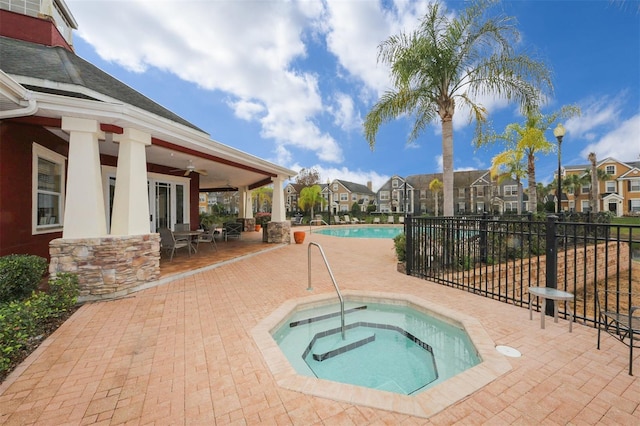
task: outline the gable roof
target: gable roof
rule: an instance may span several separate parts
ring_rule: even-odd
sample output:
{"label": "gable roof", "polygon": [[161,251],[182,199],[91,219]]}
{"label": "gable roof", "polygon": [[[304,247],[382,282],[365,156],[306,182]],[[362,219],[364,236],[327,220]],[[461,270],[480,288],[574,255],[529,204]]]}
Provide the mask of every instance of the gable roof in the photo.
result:
{"label": "gable roof", "polygon": [[0,37],[0,68],[27,89],[43,93],[55,94],[69,97],[107,102],[114,99],[139,108],[171,121],[204,133],[200,128],[155,102],[71,52],[61,47],[52,47],[5,37]]}
{"label": "gable roof", "polygon": [[339,183],[345,187],[348,190],[353,193],[358,193],[365,194],[374,195],[374,192],[365,185],[360,184],[342,180],[336,179],[335,181]]}

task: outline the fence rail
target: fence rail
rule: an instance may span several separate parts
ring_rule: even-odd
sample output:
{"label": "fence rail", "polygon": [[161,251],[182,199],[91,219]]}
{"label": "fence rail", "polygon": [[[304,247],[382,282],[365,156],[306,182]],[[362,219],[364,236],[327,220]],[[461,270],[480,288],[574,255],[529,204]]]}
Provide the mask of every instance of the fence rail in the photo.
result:
{"label": "fence rail", "polygon": [[[529,306],[528,286],[547,286],[574,293],[576,319],[595,326],[597,322],[595,295],[599,291],[601,304],[609,310],[624,311],[628,306],[640,304],[640,265],[632,259],[634,251],[640,254],[640,226],[559,221],[557,216],[548,216],[545,221],[537,221],[530,215],[504,219],[485,216],[470,217],[416,218],[408,216],[405,221],[406,251],[406,273],[412,275],[519,306]],[[606,290],[629,293],[625,299],[609,300]],[[559,315],[566,318],[567,310],[565,305],[559,307]],[[544,311],[551,313],[551,300]],[[534,306],[538,309],[537,300],[533,299]]]}

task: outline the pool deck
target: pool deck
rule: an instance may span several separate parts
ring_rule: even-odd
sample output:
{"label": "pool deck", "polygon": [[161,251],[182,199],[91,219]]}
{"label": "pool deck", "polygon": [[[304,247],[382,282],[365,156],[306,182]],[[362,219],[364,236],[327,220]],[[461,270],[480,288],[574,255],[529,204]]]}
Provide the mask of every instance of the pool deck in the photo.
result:
{"label": "pool deck", "polygon": [[[528,310],[397,273],[392,240],[372,239],[345,239],[307,233],[305,244],[283,246],[195,273],[175,275],[176,280],[114,301],[86,303],[0,385],[0,425],[119,424],[199,424],[338,425],[389,424],[639,424],[640,420],[640,379],[628,375],[628,348],[604,334],[601,351],[596,349],[596,330],[576,323],[571,334],[566,320],[548,321],[545,330],[540,329],[539,312],[530,321]],[[284,304],[296,298],[335,293],[320,255],[312,252],[313,291],[307,291],[307,242],[321,243],[339,285],[343,290],[408,294],[450,310],[458,310],[478,321],[496,345],[508,345],[523,353],[520,358],[503,358],[511,369],[490,380],[487,385],[427,418],[336,400],[342,388],[332,383],[320,391],[326,396],[314,396],[280,386],[254,338],[255,327]],[[635,368],[640,371],[639,355],[635,355]]]}

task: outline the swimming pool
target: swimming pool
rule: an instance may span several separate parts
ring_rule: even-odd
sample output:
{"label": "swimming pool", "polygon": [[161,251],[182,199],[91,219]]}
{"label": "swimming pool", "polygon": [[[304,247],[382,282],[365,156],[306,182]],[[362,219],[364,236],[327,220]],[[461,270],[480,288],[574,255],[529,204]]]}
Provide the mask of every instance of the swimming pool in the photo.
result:
{"label": "swimming pool", "polygon": [[[479,363],[445,380],[440,380],[410,395],[318,378],[313,374],[302,374],[297,371],[277,343],[274,336],[284,325],[288,326],[290,317],[309,309],[323,309],[336,304],[337,298],[335,294],[325,293],[286,301],[281,306],[258,323],[252,330],[254,340],[275,380],[280,387],[302,393],[350,404],[367,406],[420,417],[427,418],[468,396],[512,369],[511,364],[496,349],[496,345],[478,321],[467,315],[433,303],[412,295],[404,294],[346,290],[342,292],[346,305],[350,306],[375,304],[379,303],[395,305],[401,308],[408,306],[466,331],[480,361]],[[324,354],[328,352],[323,347],[313,344],[311,354]],[[358,339],[347,330],[346,337],[355,340],[367,339],[369,331],[364,332],[362,338]],[[305,338],[308,344],[313,340],[315,333],[309,333]],[[447,375],[438,369],[438,375]],[[445,339],[443,333],[437,339]],[[401,344],[409,344],[405,338]]]}
{"label": "swimming pool", "polygon": [[407,305],[350,302],[345,305],[346,332],[344,340],[341,335],[339,303],[312,308],[292,314],[273,336],[291,364],[299,374],[407,395],[419,393],[479,363],[480,359],[474,346],[463,328],[452,323],[434,317]]}
{"label": "swimming pool", "polygon": [[361,225],[357,226],[333,226],[319,229],[315,229],[311,232],[332,236],[350,238],[383,238],[392,239],[404,230],[403,226],[368,226]]}

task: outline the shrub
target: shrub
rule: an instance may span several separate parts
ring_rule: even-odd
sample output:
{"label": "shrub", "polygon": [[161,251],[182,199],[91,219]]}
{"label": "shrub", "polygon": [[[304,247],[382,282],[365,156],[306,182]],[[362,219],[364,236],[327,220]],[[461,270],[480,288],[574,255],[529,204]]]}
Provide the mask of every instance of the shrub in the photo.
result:
{"label": "shrub", "polygon": [[39,342],[41,335],[51,329],[52,325],[56,325],[69,314],[76,303],[79,290],[77,277],[72,274],[60,274],[49,282],[49,293],[39,292],[33,292],[27,300],[14,300],[0,305],[0,378],[20,356],[24,349],[34,345],[34,342]]}
{"label": "shrub", "polygon": [[14,300],[21,300],[27,298],[38,286],[47,268],[47,262],[44,258],[33,255],[21,255],[14,254],[0,257],[0,303],[8,302]]}
{"label": "shrub", "polygon": [[396,255],[399,262],[404,262],[406,257],[406,237],[404,233],[401,233],[394,237],[394,243]]}

